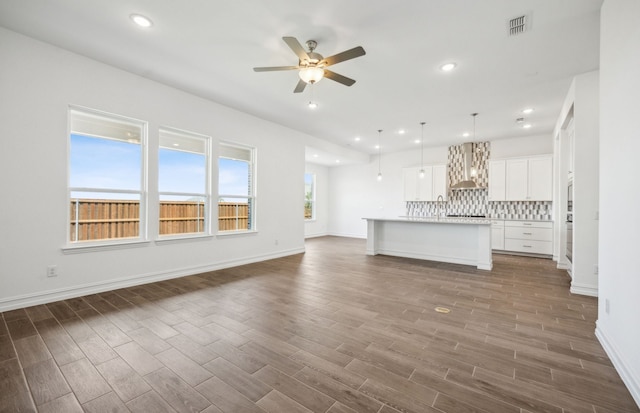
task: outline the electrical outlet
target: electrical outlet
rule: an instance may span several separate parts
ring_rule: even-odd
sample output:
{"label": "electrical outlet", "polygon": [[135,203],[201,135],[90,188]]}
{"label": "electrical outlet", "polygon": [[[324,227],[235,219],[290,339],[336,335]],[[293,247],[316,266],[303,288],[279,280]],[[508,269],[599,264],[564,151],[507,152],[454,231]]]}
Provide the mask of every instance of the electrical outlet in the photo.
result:
{"label": "electrical outlet", "polygon": [[594,266],[594,274],[596,274],[596,276],[599,272],[599,268],[597,264],[595,265]]}
{"label": "electrical outlet", "polygon": [[279,241],[277,238],[275,241],[275,245],[279,245]]}
{"label": "electrical outlet", "polygon": [[605,310],[606,314],[609,314],[610,310],[610,306],[609,299],[605,299]]}
{"label": "electrical outlet", "polygon": [[47,271],[46,273],[47,277],[57,277],[58,275],[57,266],[55,265],[50,265],[47,267]]}

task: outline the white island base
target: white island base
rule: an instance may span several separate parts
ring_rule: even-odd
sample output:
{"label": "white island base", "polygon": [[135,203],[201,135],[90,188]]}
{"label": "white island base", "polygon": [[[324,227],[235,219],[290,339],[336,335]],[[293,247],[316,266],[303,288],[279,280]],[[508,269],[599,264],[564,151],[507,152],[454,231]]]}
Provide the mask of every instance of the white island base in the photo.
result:
{"label": "white island base", "polygon": [[492,270],[491,221],[487,219],[459,218],[420,218],[400,217],[398,218],[367,218],[367,255],[375,255],[379,254],[443,262],[471,265],[483,270]]}

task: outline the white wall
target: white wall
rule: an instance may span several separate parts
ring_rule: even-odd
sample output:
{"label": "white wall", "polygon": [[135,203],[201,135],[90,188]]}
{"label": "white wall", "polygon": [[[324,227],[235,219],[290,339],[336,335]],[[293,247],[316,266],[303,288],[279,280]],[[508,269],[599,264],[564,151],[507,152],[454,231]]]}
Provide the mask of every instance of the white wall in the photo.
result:
{"label": "white wall", "polygon": [[329,167],[311,163],[306,163],[305,168],[305,173],[315,174],[315,189],[316,193],[315,212],[315,219],[311,220],[305,220],[305,238],[308,238],[328,235],[329,209],[330,196],[329,185]]}
{"label": "white wall", "polygon": [[496,159],[526,156],[552,154],[554,149],[553,146],[553,139],[551,134],[543,134],[524,137],[497,140],[491,141],[491,148],[490,159]]}
{"label": "white wall", "polygon": [[[640,150],[640,130],[638,126],[638,97],[640,93],[640,77],[637,72],[640,65],[640,3],[636,0],[606,0],[601,11],[600,92],[600,175],[599,312],[596,333],[637,403],[640,405],[640,323],[640,254],[640,215],[638,211],[640,200],[637,169]],[[608,301],[609,311],[605,310]]]}
{"label": "white wall", "polygon": [[[595,267],[598,263],[599,215],[599,124],[600,120],[599,79],[599,71],[592,71],[575,77],[568,92],[556,126],[555,134],[562,136],[569,118],[573,117],[575,130],[574,148],[573,189],[574,193],[573,206],[573,231],[574,239],[573,250],[571,292],[585,295],[598,296],[598,275]],[[558,174],[556,184],[560,192],[567,186],[567,177]],[[560,171],[566,171],[568,166],[560,162]],[[562,209],[562,205],[556,205],[556,212]],[[562,196],[559,202],[566,202],[566,197]]]}
{"label": "white wall", "polygon": [[[378,157],[374,155],[370,163],[329,168],[329,177],[331,196],[329,211],[331,218],[329,225],[329,232],[334,235],[366,238],[366,223],[362,217],[393,217],[406,214],[405,203],[403,199],[402,167],[420,166],[420,149],[409,151],[382,155],[380,164],[383,177],[381,183],[376,180],[378,169]],[[497,140],[491,142],[491,159],[553,153],[553,143],[551,135],[538,135],[529,137]],[[447,164],[448,147],[424,148],[424,164]]]}
{"label": "white wall", "polygon": [[[0,28],[0,91],[0,142],[0,189],[2,210],[0,214],[0,311],[121,286],[192,273],[304,251],[303,195],[304,150],[302,134],[66,51]],[[157,147],[157,131],[159,126],[170,126],[212,136],[215,142],[224,139],[257,147],[257,233],[160,244],[152,242],[139,247],[73,254],[63,254],[67,230],[67,110],[71,103],[148,121],[150,148]],[[157,157],[154,150],[149,153],[150,176],[157,170]],[[59,277],[45,278],[47,265],[58,265]],[[157,223],[151,222],[150,236],[157,232]]]}

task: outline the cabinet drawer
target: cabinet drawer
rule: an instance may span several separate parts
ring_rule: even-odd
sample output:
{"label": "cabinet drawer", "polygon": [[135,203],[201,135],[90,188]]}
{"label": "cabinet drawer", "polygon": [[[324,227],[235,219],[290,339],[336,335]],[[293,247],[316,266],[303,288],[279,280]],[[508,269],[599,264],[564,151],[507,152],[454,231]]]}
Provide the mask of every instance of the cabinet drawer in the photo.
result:
{"label": "cabinet drawer", "polygon": [[529,253],[551,255],[552,253],[552,242],[546,241],[529,240],[509,239],[505,239],[505,250]]}
{"label": "cabinet drawer", "polygon": [[492,225],[492,228],[503,228],[505,224],[505,221],[503,220],[493,220],[491,221]]}
{"label": "cabinet drawer", "polygon": [[552,241],[552,228],[521,227],[505,227],[505,238],[513,239],[528,240],[548,241]]}
{"label": "cabinet drawer", "polygon": [[505,221],[505,226],[510,227],[520,227],[529,228],[533,227],[540,228],[553,228],[553,222],[543,221]]}

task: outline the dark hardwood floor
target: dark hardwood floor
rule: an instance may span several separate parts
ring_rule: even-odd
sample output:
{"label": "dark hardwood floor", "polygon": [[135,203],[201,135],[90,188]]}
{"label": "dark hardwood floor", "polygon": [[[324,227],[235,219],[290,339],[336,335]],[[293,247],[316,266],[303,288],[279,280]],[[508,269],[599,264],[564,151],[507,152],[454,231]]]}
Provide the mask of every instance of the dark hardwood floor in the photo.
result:
{"label": "dark hardwood floor", "polygon": [[[319,413],[380,412],[592,413],[639,412],[637,407],[594,335],[598,299],[569,294],[569,277],[549,260],[495,254],[493,272],[481,271],[471,267],[382,256],[365,256],[365,240],[326,237],[308,240],[306,254],[2,313],[0,319],[0,411],[5,412],[239,412],[315,412]],[[449,314],[435,311],[436,306],[450,309]]]}

